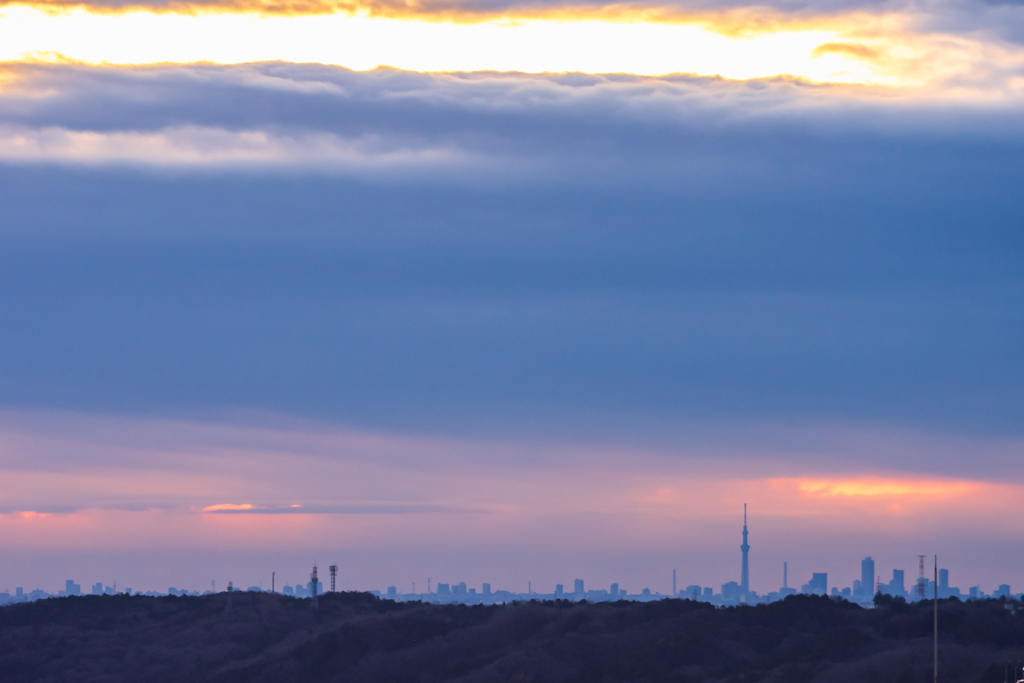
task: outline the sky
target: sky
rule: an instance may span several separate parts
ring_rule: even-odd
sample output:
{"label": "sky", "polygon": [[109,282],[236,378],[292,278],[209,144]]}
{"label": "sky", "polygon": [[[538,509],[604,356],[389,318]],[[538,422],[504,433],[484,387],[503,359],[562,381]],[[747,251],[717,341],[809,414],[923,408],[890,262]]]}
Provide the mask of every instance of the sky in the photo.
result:
{"label": "sky", "polygon": [[825,570],[832,585],[849,586],[870,554],[884,582],[896,567],[915,577],[918,554],[938,555],[954,586],[1024,590],[1024,191],[1024,5],[1015,2],[825,0],[630,2],[516,0],[111,2],[0,4],[0,552],[0,588],[62,589],[65,579],[146,590],[264,585],[304,582],[313,563],[340,565],[339,589],[424,591],[428,581],[550,592],[556,583],[670,592],[673,568],[680,587],[739,581],[742,504],[749,504],[751,588],[763,593],[780,588],[784,561],[793,587]]}

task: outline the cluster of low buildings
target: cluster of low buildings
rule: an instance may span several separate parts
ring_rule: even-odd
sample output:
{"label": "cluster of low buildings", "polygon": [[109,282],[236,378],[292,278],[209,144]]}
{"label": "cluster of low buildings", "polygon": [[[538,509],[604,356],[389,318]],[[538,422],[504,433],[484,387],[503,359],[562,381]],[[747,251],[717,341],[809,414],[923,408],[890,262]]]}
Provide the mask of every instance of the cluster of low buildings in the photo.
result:
{"label": "cluster of low buildings", "polygon": [[[777,591],[761,594],[749,589],[748,536],[745,507],[741,551],[741,582],[731,581],[721,585],[717,594],[712,587],[691,585],[677,592],[674,569],[671,593],[667,596],[644,587],[639,593],[631,593],[617,583],[612,583],[608,589],[586,590],[583,579],[575,579],[571,593],[558,583],[552,593],[535,593],[530,586],[525,594],[493,589],[489,583],[483,583],[480,590],[468,587],[466,583],[438,583],[433,591],[428,579],[428,591],[424,593],[399,593],[394,585],[383,591],[369,591],[379,597],[399,601],[417,601],[434,603],[491,604],[533,600],[563,600],[597,602],[625,600],[648,601],[672,597],[701,601],[721,606],[770,603],[798,593],[840,598],[870,606],[878,594],[908,600],[930,599],[936,595],[935,581],[926,577],[922,557],[918,579],[908,585],[904,570],[894,568],[891,580],[884,582],[875,573],[875,562],[870,556],[861,561],[861,577],[848,587],[829,586],[828,573],[813,573],[810,580],[798,589],[788,586],[788,565],[783,563],[783,586]],[[991,598],[1023,599],[1024,595],[1012,593],[1009,584],[1001,584],[991,595],[981,591],[979,586],[970,587],[965,594],[957,587],[949,586],[949,569],[938,569],[938,598],[980,599]],[[81,586],[69,579],[64,590],[52,595],[38,589],[27,593],[20,586],[13,595],[7,592],[0,593],[0,605],[46,598],[83,595]],[[323,593],[323,584],[310,582],[305,584],[285,585],[280,592],[284,595],[305,599]],[[143,595],[208,595],[216,591],[212,584],[211,590],[202,593],[169,587],[167,593],[147,592]],[[117,585],[106,586],[101,582],[91,586],[91,595],[118,594]],[[264,592],[263,586],[253,586],[245,589],[250,592]],[[337,567],[331,566],[332,578]],[[132,594],[131,587],[122,593]],[[227,591],[234,590],[229,582]]]}
{"label": "cluster of low buildings", "polygon": [[[855,581],[853,586],[842,588],[828,585],[828,576],[824,573],[813,573],[811,580],[797,589],[785,585],[777,591],[762,594],[752,591],[743,592],[738,582],[723,583],[717,592],[711,587],[690,584],[674,593],[665,594],[645,588],[637,592],[630,592],[615,582],[606,589],[585,589],[584,579],[576,579],[570,592],[561,584],[556,584],[553,592],[493,590],[490,583],[482,583],[480,590],[468,587],[466,583],[437,583],[435,589],[425,593],[401,593],[393,585],[384,591],[368,591],[383,599],[426,602],[438,604],[494,604],[534,600],[561,600],[599,602],[626,600],[643,602],[673,597],[705,602],[720,606],[770,603],[795,594],[825,595],[871,605],[876,592],[908,600],[931,599],[934,595],[934,581],[925,581],[923,597],[918,582],[907,586],[904,570],[893,570],[893,578],[887,582],[877,582],[869,594],[865,594],[862,580]],[[194,591],[169,587],[166,592],[150,591],[133,593],[131,587],[118,591],[116,585],[93,584],[87,593],[75,581],[67,580],[65,589],[52,594],[39,589],[27,591],[20,587],[12,593],[0,592],[0,605],[66,596],[132,594],[152,596],[197,596],[214,594],[216,590]],[[992,594],[981,591],[979,586],[972,587],[965,593],[948,585],[948,570],[941,569],[938,594],[940,598],[978,599],[993,598],[1024,599],[1024,595],[1012,593],[1009,584],[1001,584]],[[284,585],[279,593],[300,599],[313,596],[313,584]],[[249,586],[245,592],[271,592],[261,586]],[[316,594],[324,593],[322,581],[317,583]]]}

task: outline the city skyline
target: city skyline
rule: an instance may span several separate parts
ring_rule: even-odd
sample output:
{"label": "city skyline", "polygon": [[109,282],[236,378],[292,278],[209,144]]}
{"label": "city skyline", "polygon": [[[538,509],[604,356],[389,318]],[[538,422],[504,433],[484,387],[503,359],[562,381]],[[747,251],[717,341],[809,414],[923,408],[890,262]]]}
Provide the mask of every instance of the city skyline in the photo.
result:
{"label": "city skyline", "polygon": [[[590,600],[625,599],[660,599],[673,597],[673,592],[662,593],[647,586],[631,591],[615,582],[607,589],[587,585],[586,579],[576,578],[572,590],[565,590],[565,584],[557,584],[550,590],[543,589],[521,592],[482,582],[479,589],[465,582],[434,582],[435,589],[429,592],[402,591],[396,586],[360,589],[386,599],[417,599],[473,603],[485,599],[585,599]],[[730,584],[734,590],[740,586],[734,580],[717,587],[691,584],[677,590],[674,597],[707,601],[725,606],[775,601],[794,594],[823,595],[861,603],[872,602],[857,593],[856,579],[850,587],[828,583],[827,573],[817,572],[799,589],[777,590],[743,599],[738,591],[729,596]],[[166,591],[148,590],[133,590],[124,586],[119,592],[115,581],[113,586],[98,582],[83,592],[81,585],[68,578],[64,590],[48,593],[38,588],[30,589],[20,586],[11,591],[0,591],[0,596],[5,598],[38,595],[34,598],[97,595],[111,595],[118,592],[148,595],[206,595],[216,592],[215,586],[205,590],[171,586]],[[957,597],[962,600],[1006,597],[1021,600],[1024,593],[1013,593],[1011,584],[1001,584],[988,591],[980,590],[978,585],[965,588],[949,585],[949,568],[940,567],[939,598]],[[926,576],[924,597],[917,594],[916,579],[907,579],[906,570],[893,568],[891,580],[872,588],[872,599],[875,593],[905,598],[909,601],[934,598],[934,582]],[[298,598],[310,597],[311,582],[284,583],[274,592]],[[232,590],[272,592],[270,588],[261,585],[244,587],[240,584]],[[814,583],[816,579],[821,579],[823,592],[818,591]],[[318,593],[325,592],[321,580]]]}
{"label": "city skyline", "polygon": [[[751,546],[748,541],[747,506],[744,502],[740,564],[740,581],[724,581],[719,588],[692,583],[683,589],[677,589],[677,568],[672,568],[671,589],[666,595],[647,586],[632,592],[615,581],[608,589],[584,589],[585,579],[574,579],[573,589],[565,592],[563,583],[557,583],[549,593],[539,586],[537,591],[531,590],[532,581],[527,581],[528,589],[526,593],[499,587],[494,588],[493,595],[537,596],[559,598],[564,595],[579,599],[614,599],[620,592],[625,599],[646,599],[666,597],[681,597],[711,601],[721,605],[750,604],[777,600],[796,593],[825,595],[868,604],[876,593],[913,600],[934,595],[935,584],[922,563],[918,578],[908,578],[905,569],[893,567],[891,578],[884,582],[872,556],[866,556],[860,563],[860,577],[843,586],[828,582],[828,572],[812,572],[810,579],[797,589],[788,585],[788,560],[783,563],[782,583],[778,589],[759,593],[749,589],[749,553]],[[379,588],[356,588],[385,597],[409,599],[417,595],[438,600],[473,601],[492,594],[492,583],[480,582],[481,589],[467,588],[467,582],[463,580],[458,583],[437,581],[428,576],[426,582],[427,592],[416,593],[413,580],[409,592],[390,585],[383,591]],[[1012,593],[1010,584],[1000,584],[990,591],[984,591],[979,584],[971,584],[965,589],[949,584],[950,572],[949,567],[938,567],[939,597],[958,597],[962,599],[1021,595]],[[67,578],[65,590],[47,594],[37,587],[26,591],[22,585],[14,590],[18,598],[33,592],[39,597],[82,595],[81,585]],[[214,578],[210,590],[171,587],[164,593],[149,588],[136,591],[144,594],[208,594],[216,591]],[[310,597],[312,581],[293,585],[282,583],[280,593],[297,597]],[[101,582],[93,584],[88,594],[101,595],[117,592],[116,580],[111,588]],[[237,590],[272,591],[260,585]],[[337,565],[331,565],[331,584],[333,588]],[[272,586],[277,572],[271,572]],[[324,592],[320,581],[318,592]],[[5,589],[0,596],[11,592]]]}

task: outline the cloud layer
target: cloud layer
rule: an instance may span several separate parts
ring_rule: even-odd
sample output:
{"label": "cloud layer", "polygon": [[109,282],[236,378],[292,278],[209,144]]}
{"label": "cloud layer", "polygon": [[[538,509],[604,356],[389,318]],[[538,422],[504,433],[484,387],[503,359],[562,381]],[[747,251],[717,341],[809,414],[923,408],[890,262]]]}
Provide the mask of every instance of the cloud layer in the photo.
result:
{"label": "cloud layer", "polygon": [[[1018,491],[1003,479],[1020,476],[1024,267],[1021,231],[1024,133],[1015,99],[912,98],[879,89],[812,86],[789,79],[736,82],[688,77],[357,72],[316,65],[109,67],[7,64],[0,83],[0,404],[7,406],[0,445],[4,565],[20,576],[104,570],[117,557],[136,587],[261,580],[253,567],[277,567],[301,578],[310,559],[345,550],[353,588],[427,579],[563,582],[576,575],[643,588],[649,567],[685,566],[684,576],[708,586],[734,578],[737,510],[746,501],[760,512],[758,590],[776,588],[772,566],[843,573],[866,554],[898,568],[912,542],[940,548],[971,581],[1004,580],[1005,537],[1016,533]],[[814,553],[839,535],[844,548],[828,558]]]}
{"label": "cloud layer", "polygon": [[861,83],[954,98],[1019,99],[1024,89],[1024,11],[1015,5],[978,2],[935,2],[923,4],[829,4],[764,6],[590,5],[578,6],[418,4],[388,7],[281,6],[227,7],[208,6],[136,7],[124,12],[86,4],[57,10],[47,5],[0,5],[0,60],[73,62],[128,65],[178,63],[237,64],[277,60],[337,65],[360,70],[388,66],[421,72],[627,73],[648,75],[687,74],[743,79],[787,76],[817,83]]}
{"label": "cloud layer", "polygon": [[423,75],[385,70],[364,74],[326,67],[272,64],[259,66],[123,69],[30,65],[9,67],[0,104],[4,166],[3,342],[8,351],[0,393],[7,403],[92,409],[242,407],[391,424],[482,424],[509,419],[584,424],[698,414],[793,419],[809,416],[1018,432],[1021,248],[1018,228],[1022,134],[1015,106],[931,104],[849,97],[845,89],[808,87],[788,80],[736,84],[715,79],[564,76]]}

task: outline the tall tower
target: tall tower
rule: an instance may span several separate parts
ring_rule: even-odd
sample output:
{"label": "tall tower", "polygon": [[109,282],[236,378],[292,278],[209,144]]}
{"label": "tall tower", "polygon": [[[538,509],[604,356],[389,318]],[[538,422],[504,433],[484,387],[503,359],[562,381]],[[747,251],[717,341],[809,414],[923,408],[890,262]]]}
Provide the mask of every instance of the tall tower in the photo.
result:
{"label": "tall tower", "polygon": [[318,598],[317,594],[318,586],[318,570],[316,565],[314,564],[312,572],[310,575],[310,586],[313,608],[318,610]]}
{"label": "tall tower", "polygon": [[744,596],[749,593],[749,576],[748,553],[750,547],[748,543],[747,516],[747,505],[745,502],[744,508],[743,543],[740,548],[742,553],[741,594]]}
{"label": "tall tower", "polygon": [[332,565],[329,567],[330,577],[330,590],[332,593],[336,591],[336,580],[338,569],[338,565]]}
{"label": "tall tower", "polygon": [[869,556],[862,559],[861,584],[861,600],[865,602],[870,602],[874,598],[875,592],[874,580],[875,574],[875,566],[872,558]]}

